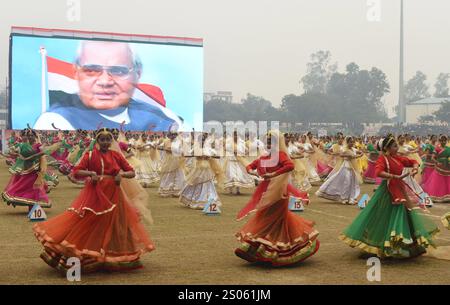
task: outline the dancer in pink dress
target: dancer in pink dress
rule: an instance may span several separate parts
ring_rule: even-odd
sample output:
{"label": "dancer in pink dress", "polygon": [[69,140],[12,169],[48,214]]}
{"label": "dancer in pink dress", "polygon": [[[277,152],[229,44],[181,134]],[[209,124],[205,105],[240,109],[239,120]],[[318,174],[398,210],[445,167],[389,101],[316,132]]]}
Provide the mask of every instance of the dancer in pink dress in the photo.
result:
{"label": "dancer in pink dress", "polygon": [[45,208],[51,207],[51,203],[47,195],[47,185],[44,177],[47,169],[46,164],[45,153],[42,148],[42,144],[39,143],[37,134],[34,130],[28,129],[24,129],[21,134],[22,142],[17,144],[18,156],[15,164],[8,170],[13,174],[8,184],[2,193],[2,197],[7,205],[18,206],[28,206],[30,210],[36,203]]}
{"label": "dancer in pink dress", "polygon": [[367,169],[363,174],[363,181],[366,183],[371,184],[375,184],[377,181],[378,177],[377,177],[375,168],[376,162],[379,156],[379,152],[375,149],[376,143],[376,139],[372,138],[370,143],[367,145],[368,159],[368,165]]}
{"label": "dancer in pink dress", "polygon": [[435,149],[433,145],[429,144],[426,144],[423,150],[424,154],[422,157],[421,176],[421,185],[423,189],[424,187],[435,168],[435,161],[433,155],[435,153]]}
{"label": "dancer in pink dress", "polygon": [[439,138],[440,147],[436,147],[436,151],[434,155],[436,160],[435,167],[434,171],[432,172],[424,185],[424,190],[430,197],[434,202],[450,202],[450,168],[449,164],[450,154],[450,147],[447,146],[448,139],[446,135],[441,135]]}

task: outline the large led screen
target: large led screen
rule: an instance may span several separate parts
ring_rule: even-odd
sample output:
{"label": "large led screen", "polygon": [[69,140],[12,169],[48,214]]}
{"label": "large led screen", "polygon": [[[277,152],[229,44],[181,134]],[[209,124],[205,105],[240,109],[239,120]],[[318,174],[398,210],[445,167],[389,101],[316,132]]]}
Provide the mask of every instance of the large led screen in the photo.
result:
{"label": "large led screen", "polygon": [[23,129],[28,124],[36,129],[49,130],[56,128],[64,130],[85,129],[92,130],[98,127],[121,128],[127,130],[147,130],[160,131],[179,130],[186,131],[194,129],[201,132],[203,120],[203,44],[191,45],[185,43],[163,42],[154,43],[103,39],[87,39],[68,37],[49,37],[12,33],[10,44],[10,128],[15,129]]}

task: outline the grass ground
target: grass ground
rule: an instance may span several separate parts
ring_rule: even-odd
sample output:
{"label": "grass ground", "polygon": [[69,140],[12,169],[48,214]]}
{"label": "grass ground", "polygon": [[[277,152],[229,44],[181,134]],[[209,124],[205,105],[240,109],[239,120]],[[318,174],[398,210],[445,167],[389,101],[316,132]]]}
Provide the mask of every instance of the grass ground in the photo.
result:
{"label": "grass ground", "polygon": [[[157,187],[147,189],[155,224],[148,227],[157,250],[142,256],[143,269],[125,273],[102,273],[83,275],[80,284],[369,284],[366,278],[368,267],[358,251],[349,247],[338,239],[339,234],[359,212],[358,207],[342,205],[317,198],[313,195],[317,188],[310,191],[311,203],[300,216],[316,221],[321,246],[317,254],[299,265],[277,268],[249,264],[235,256],[233,252],[238,244],[233,235],[244,223],[235,221],[235,215],[250,197],[252,190],[248,190],[238,197],[220,193],[223,204],[222,216],[204,216],[201,212],[185,208],[179,204],[176,198],[161,199],[157,196]],[[68,284],[67,279],[48,266],[38,257],[42,250],[31,231],[32,224],[27,219],[27,209],[23,207],[13,208],[0,203],[0,284]],[[381,284],[450,284],[450,262],[424,256],[415,259],[407,260],[383,260],[381,270]],[[50,197],[54,205],[47,213],[48,217],[55,216],[67,208],[80,189],[68,181],[66,177],[60,177],[60,185],[50,193]],[[437,240],[438,246],[450,246],[450,231],[443,228],[439,220],[439,216],[450,210],[450,204],[436,204],[431,210],[431,215],[442,231]],[[3,159],[1,160],[0,171],[0,189],[4,188],[10,177]],[[363,184],[362,193],[372,194],[373,186]]]}

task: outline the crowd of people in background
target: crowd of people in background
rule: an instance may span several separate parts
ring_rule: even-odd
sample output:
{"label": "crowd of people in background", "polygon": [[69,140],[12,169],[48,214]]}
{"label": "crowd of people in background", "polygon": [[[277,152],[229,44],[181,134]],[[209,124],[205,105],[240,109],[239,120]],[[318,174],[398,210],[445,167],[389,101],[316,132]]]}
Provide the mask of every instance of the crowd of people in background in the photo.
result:
{"label": "crowd of people in background", "polygon": [[402,124],[398,123],[394,124],[382,124],[382,126],[370,131],[370,132],[366,129],[365,124],[359,123],[326,124],[324,123],[320,124],[314,123],[303,123],[298,126],[292,126],[285,128],[288,132],[299,133],[303,134],[304,133],[311,132],[319,136],[322,132],[327,134],[334,135],[338,133],[342,133],[346,135],[359,136],[372,136],[370,135],[384,136],[388,134],[411,134],[417,136],[426,136],[444,134],[448,134],[450,131],[450,126],[442,124],[441,125],[431,124]]}
{"label": "crowd of people in background", "polygon": [[450,126],[446,125],[438,125],[416,124],[396,124],[393,126],[385,126],[380,129],[378,133],[380,135],[385,135],[390,133],[393,134],[409,134],[417,136],[427,136],[443,134],[449,135],[450,131]]}

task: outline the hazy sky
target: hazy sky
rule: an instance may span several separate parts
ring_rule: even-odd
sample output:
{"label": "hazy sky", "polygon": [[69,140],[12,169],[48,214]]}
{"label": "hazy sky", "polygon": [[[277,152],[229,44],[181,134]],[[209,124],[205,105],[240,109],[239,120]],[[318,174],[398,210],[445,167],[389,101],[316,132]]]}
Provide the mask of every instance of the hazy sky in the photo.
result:
{"label": "hazy sky", "polygon": [[[330,51],[341,72],[351,60],[368,70],[375,65],[387,74],[392,93],[385,100],[387,108],[390,112],[398,97],[399,23],[400,0],[380,0],[381,14],[379,22],[371,22],[367,20],[368,3],[376,0],[171,0],[129,0],[123,1],[101,0],[81,0],[81,18],[79,22],[70,22],[67,17],[67,3],[75,0],[16,0],[12,1],[2,0],[0,6],[0,78],[5,80],[8,67],[8,38],[11,25],[161,35],[200,37],[204,39],[205,69],[204,91],[228,90],[233,92],[235,101],[239,101],[247,92],[264,97],[278,106],[283,96],[291,93],[302,94],[299,81],[306,71],[306,64],[311,53],[321,49]],[[450,72],[450,24],[449,20],[450,0],[405,0],[405,79],[409,79],[418,69],[428,75],[428,81],[432,94],[434,81],[439,72]]]}

